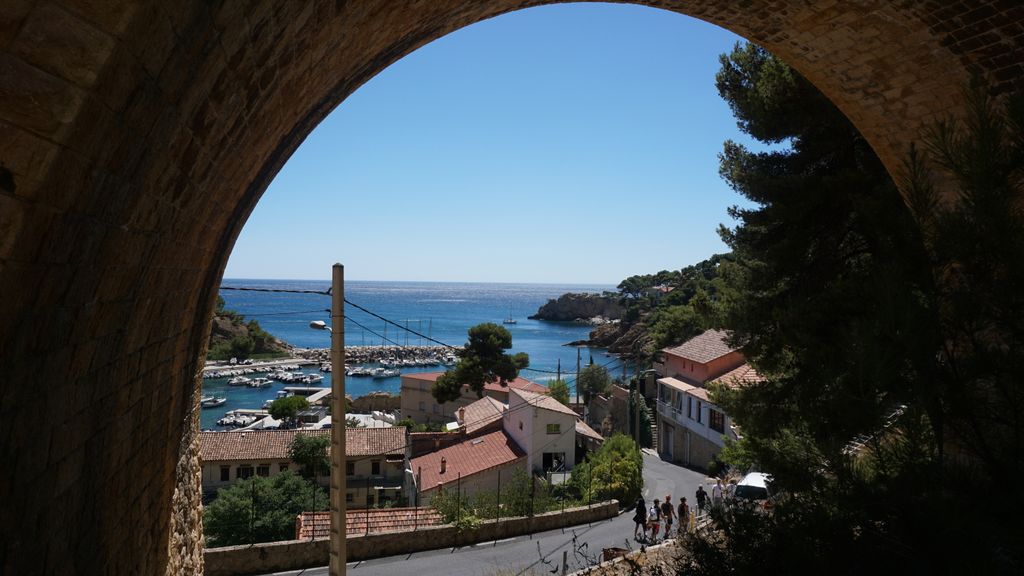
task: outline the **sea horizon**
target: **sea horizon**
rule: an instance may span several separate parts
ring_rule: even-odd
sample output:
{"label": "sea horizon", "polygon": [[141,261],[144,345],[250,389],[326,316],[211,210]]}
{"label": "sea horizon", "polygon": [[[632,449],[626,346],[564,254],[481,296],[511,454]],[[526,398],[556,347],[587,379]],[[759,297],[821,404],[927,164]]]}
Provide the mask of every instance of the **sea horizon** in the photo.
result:
{"label": "sea horizon", "polygon": [[[371,280],[364,279],[346,278],[344,282],[410,284],[451,284],[474,285],[544,286],[561,287],[571,286],[597,288],[601,290],[616,291],[618,283],[566,282],[514,282],[479,280],[381,280],[377,279]],[[222,282],[234,281],[255,282],[302,282],[330,284],[332,280],[328,278],[324,279],[269,278],[225,277]]]}

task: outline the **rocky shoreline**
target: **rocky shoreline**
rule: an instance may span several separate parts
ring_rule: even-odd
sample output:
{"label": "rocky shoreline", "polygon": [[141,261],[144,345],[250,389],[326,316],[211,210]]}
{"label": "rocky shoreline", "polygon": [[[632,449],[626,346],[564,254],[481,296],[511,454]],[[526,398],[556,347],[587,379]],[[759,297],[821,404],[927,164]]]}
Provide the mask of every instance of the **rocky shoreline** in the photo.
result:
{"label": "rocky shoreline", "polygon": [[540,307],[536,314],[529,316],[529,319],[533,319],[553,321],[580,321],[594,324],[615,322],[623,318],[625,310],[618,302],[618,297],[604,294],[584,293],[567,293],[556,299],[552,299]]}
{"label": "rocky shoreline", "polygon": [[625,308],[619,303],[619,296],[615,294],[567,293],[556,299],[549,300],[530,319],[554,321],[569,321],[589,324],[596,328],[589,333],[588,339],[569,342],[565,346],[584,346],[608,349],[609,352],[627,357],[634,356],[646,341],[647,327],[643,321],[629,322],[625,321]]}

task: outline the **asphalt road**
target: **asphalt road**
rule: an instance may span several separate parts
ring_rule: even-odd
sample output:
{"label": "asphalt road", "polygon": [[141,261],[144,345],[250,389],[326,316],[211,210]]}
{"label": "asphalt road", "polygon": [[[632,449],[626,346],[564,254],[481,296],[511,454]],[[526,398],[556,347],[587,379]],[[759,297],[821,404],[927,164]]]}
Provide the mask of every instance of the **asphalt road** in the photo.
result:
{"label": "asphalt road", "polygon": [[[604,521],[475,545],[414,553],[349,563],[347,573],[353,576],[421,576],[436,574],[449,576],[532,575],[560,574],[563,551],[568,551],[568,571],[574,571],[600,561],[601,549],[611,547],[635,548],[639,546],[633,539],[632,512],[625,512],[617,517]],[[649,506],[654,497],[664,500],[665,494],[671,494],[673,503],[677,505],[680,497],[685,496],[693,508],[697,486],[706,480],[704,475],[660,460],[657,456],[644,453],[644,497]],[[327,576],[327,566],[308,570],[277,573],[292,576]]]}

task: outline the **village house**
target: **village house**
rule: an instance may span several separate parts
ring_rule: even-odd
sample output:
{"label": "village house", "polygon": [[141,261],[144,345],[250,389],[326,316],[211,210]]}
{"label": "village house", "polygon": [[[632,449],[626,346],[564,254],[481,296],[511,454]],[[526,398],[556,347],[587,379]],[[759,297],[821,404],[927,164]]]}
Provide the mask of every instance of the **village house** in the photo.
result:
{"label": "village house", "polygon": [[487,396],[456,410],[456,419],[448,428],[465,435],[460,442],[411,459],[412,468],[417,477],[421,504],[425,504],[440,490],[458,489],[462,495],[472,495],[481,490],[496,490],[504,477],[506,483],[515,469],[519,469],[533,476],[544,476],[550,479],[551,475],[568,473],[587,450],[595,448],[604,439],[572,410],[548,395],[512,387],[508,392],[508,404]]}
{"label": "village house", "polygon": [[525,451],[503,430],[496,430],[439,450],[412,459],[411,464],[419,489],[418,505],[426,506],[440,490],[456,490],[463,495],[472,495],[484,490],[498,490],[501,478],[511,479],[514,470],[524,468],[527,456]]}
{"label": "village house", "polygon": [[[439,404],[430,392],[435,381],[445,372],[425,372],[423,373],[402,374],[401,379],[400,399],[402,419],[410,419],[417,423],[447,423],[454,419],[457,408],[467,406],[481,398],[468,385],[463,387],[461,397],[453,401]],[[547,393],[547,388],[518,376],[513,381],[506,383],[487,383],[482,392],[483,396],[489,397],[503,403],[509,403],[509,390],[516,389],[542,394]]]}
{"label": "village house", "polygon": [[678,346],[662,350],[663,362],[655,366],[661,376],[657,381],[657,407],[656,416],[658,451],[664,459],[690,466],[706,467],[720,452],[727,439],[738,439],[739,435],[729,416],[709,399],[707,385],[715,381],[729,387],[763,379],[746,362],[742,354],[727,343],[728,333],[711,329]]}
{"label": "village house", "polygon": [[[409,448],[408,429],[404,427],[384,428],[346,428],[346,500],[349,507],[358,508],[387,504],[402,504],[410,501],[415,489],[412,480],[406,472],[409,468]],[[200,457],[202,468],[202,489],[206,494],[227,486],[237,480],[255,476],[272,477],[286,470],[298,473],[301,467],[290,460],[288,454],[291,443],[298,434],[330,437],[331,430],[255,430],[244,432],[200,432]],[[319,480],[326,487],[329,483],[329,478],[325,476]]]}

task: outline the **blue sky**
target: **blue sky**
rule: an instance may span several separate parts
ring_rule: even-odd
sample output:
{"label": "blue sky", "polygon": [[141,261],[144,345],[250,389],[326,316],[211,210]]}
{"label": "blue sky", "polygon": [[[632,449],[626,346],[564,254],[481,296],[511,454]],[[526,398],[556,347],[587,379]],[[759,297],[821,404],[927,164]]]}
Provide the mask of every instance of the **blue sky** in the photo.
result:
{"label": "blue sky", "polygon": [[616,284],[626,276],[680,268],[725,250],[716,232],[719,223],[731,224],[726,208],[744,202],[719,178],[717,156],[727,138],[750,144],[713,86],[719,57],[741,38],[715,26],[674,13],[642,7],[606,4],[572,4],[534,8],[508,14],[459,30],[412,53],[379,74],[349,97],[309,136],[270,185],[240,235],[225,272],[227,278],[329,279],[331,263],[343,262],[348,279]]}

